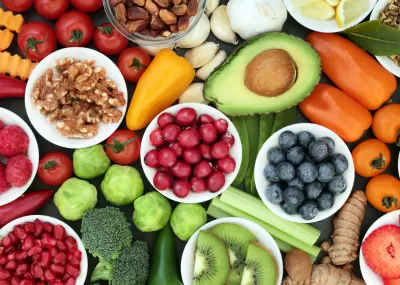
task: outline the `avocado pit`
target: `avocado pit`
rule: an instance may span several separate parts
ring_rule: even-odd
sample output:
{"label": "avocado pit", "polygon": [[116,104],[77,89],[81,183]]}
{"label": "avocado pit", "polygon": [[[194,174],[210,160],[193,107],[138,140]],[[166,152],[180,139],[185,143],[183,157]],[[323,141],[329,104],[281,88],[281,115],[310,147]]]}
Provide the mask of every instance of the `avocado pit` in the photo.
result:
{"label": "avocado pit", "polygon": [[261,96],[272,97],[278,96],[284,93],[292,87],[296,80],[296,66],[294,61],[290,54],[284,50],[280,49],[270,49],[272,50],[267,50],[259,54],[251,60],[246,69],[245,76],[245,86],[253,92]]}

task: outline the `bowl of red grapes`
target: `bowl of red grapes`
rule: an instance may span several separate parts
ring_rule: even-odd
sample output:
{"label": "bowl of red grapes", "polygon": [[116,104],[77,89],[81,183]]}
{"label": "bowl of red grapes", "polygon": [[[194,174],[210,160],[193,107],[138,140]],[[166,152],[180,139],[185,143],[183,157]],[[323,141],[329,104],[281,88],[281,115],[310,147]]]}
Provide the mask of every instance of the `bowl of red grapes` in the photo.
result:
{"label": "bowl of red grapes", "polygon": [[266,141],[258,154],[254,170],[256,187],[260,197],[269,209],[277,215],[287,220],[300,223],[311,223],[323,220],[335,214],[343,205],[351,193],[355,178],[354,165],[350,151],[342,139],[332,131],[320,125],[305,123],[301,123],[288,126],[275,133]]}
{"label": "bowl of red grapes", "polygon": [[203,104],[187,103],[173,106],[160,113],[149,125],[144,134],[141,149],[141,162],[145,175],[155,189],[168,198],[181,203],[201,203],[212,199],[220,194],[231,185],[239,170],[242,157],[242,148],[239,134],[230,119],[215,108]]}

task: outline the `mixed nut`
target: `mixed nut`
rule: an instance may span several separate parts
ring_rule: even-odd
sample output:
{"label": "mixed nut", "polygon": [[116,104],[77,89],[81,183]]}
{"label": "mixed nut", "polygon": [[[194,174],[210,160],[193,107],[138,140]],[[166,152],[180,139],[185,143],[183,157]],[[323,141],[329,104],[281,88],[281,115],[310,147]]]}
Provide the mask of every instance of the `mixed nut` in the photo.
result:
{"label": "mixed nut", "polygon": [[[385,8],[381,11],[379,15],[379,19],[382,20],[383,24],[398,29],[400,29],[400,0],[389,0],[389,1]],[[392,55],[391,58],[397,66],[400,66],[400,55]]]}
{"label": "mixed nut", "polygon": [[110,0],[110,4],[114,7],[115,15],[117,21],[124,24],[130,32],[134,33],[138,32],[143,35],[155,37],[161,36],[168,37],[175,33],[186,30],[189,26],[189,22],[191,17],[197,14],[199,6],[198,0]]}

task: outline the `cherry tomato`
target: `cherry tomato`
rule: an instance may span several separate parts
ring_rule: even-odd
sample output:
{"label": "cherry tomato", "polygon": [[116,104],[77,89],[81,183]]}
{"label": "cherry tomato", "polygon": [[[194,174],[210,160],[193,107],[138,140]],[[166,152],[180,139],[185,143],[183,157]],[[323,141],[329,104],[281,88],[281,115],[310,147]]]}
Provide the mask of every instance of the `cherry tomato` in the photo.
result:
{"label": "cherry tomato", "polygon": [[38,171],[38,175],[41,181],[46,184],[52,186],[57,186],[62,184],[73,175],[73,165],[72,161],[65,153],[59,152],[52,152],[48,153],[40,159],[39,164]]}
{"label": "cherry tomato", "polygon": [[50,20],[54,20],[59,18],[64,14],[66,13],[69,7],[69,0],[34,0],[34,5],[36,10],[40,16],[46,19]]}
{"label": "cherry tomato", "polygon": [[22,53],[29,59],[35,61],[40,61],[48,55],[56,50],[57,46],[57,42],[56,37],[51,27],[47,23],[39,21],[29,22],[23,26],[18,36],[18,45]]}
{"label": "cherry tomato", "polygon": [[111,23],[107,22],[99,26],[96,30],[94,34],[94,43],[97,49],[102,53],[106,55],[116,55],[122,52],[128,45],[129,41],[113,27]]}
{"label": "cherry tomato", "polygon": [[16,13],[24,12],[28,10],[32,7],[33,3],[33,0],[2,0],[3,5],[9,10],[13,12],[18,12]]}
{"label": "cherry tomato", "polygon": [[86,46],[90,41],[93,37],[94,30],[94,26],[92,21],[90,17],[86,14],[80,11],[72,10],[63,15],[57,22],[55,28],[56,36],[61,45],[65,47],[69,47]]}
{"label": "cherry tomato", "polygon": [[140,78],[146,69],[151,63],[151,59],[148,53],[144,50],[140,48],[136,47],[132,47],[125,50],[121,53],[118,59],[117,65],[126,80],[130,82],[138,82]]}
{"label": "cherry tomato", "polygon": [[140,154],[140,150],[141,140],[138,134],[132,131],[126,129],[122,129],[115,132],[107,139],[106,144],[106,152],[108,156],[113,162],[124,165],[130,164],[134,162],[139,158]]}
{"label": "cherry tomato", "polygon": [[99,9],[103,6],[102,0],[71,0],[72,5],[77,9],[83,12],[90,13],[95,11]]}

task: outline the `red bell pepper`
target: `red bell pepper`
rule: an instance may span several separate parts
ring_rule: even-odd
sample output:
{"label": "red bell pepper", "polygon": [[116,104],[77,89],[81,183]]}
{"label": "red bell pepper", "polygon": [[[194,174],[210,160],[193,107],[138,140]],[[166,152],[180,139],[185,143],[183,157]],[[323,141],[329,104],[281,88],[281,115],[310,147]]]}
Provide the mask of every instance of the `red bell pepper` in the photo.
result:
{"label": "red bell pepper", "polygon": [[12,78],[8,76],[0,74],[0,99],[7,98],[23,98],[25,95],[26,83],[20,80]]}
{"label": "red bell pepper", "polygon": [[53,195],[53,191],[49,190],[42,190],[39,191],[28,193],[15,200],[14,201],[0,207],[0,228],[4,226],[10,222],[18,218],[36,213]]}

